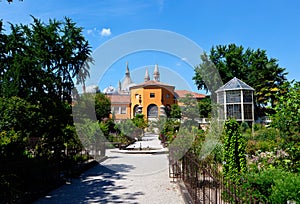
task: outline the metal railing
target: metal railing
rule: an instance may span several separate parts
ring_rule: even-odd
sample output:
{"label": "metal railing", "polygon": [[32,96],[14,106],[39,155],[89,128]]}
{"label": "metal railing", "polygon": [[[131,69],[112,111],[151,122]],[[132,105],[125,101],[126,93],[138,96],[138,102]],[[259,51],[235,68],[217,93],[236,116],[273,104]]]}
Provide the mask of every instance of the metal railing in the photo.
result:
{"label": "metal railing", "polygon": [[172,160],[172,154],[175,154],[170,150],[170,168],[169,166],[170,177],[173,181],[177,180],[181,180],[184,182],[186,189],[187,189],[194,204],[214,204],[241,203],[258,204],[263,203],[250,194],[252,192],[242,188],[242,186],[227,179],[225,179],[218,169],[220,167],[214,163],[201,160],[194,155],[190,153],[186,153],[182,159],[176,161]]}

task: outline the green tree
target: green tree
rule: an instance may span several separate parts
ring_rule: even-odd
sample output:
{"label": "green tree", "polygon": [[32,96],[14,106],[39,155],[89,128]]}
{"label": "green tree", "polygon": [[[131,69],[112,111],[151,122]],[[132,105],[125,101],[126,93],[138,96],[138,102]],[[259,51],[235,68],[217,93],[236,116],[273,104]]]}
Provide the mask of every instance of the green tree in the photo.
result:
{"label": "green tree", "polygon": [[201,100],[198,103],[199,113],[201,118],[209,118],[211,117],[212,107],[212,102],[210,98],[205,98]]}
{"label": "green tree", "polygon": [[197,100],[193,98],[194,97],[190,94],[186,94],[185,97],[180,98],[179,101],[179,102],[183,104],[181,108],[182,117],[194,120],[194,119],[199,117],[199,111],[198,107]]}
{"label": "green tree", "polygon": [[[284,91],[280,89],[281,85],[286,81],[286,73],[284,68],[279,67],[276,59],[267,57],[266,51],[260,49],[254,50],[249,48],[245,50],[242,46],[238,46],[234,44],[231,44],[227,46],[222,46],[220,45],[212,48],[210,52],[209,59],[205,54],[201,56],[203,63],[195,68],[195,75],[193,78],[199,89],[204,89],[214,94],[214,91],[218,88],[215,84],[219,81],[214,80],[218,74],[216,73],[205,72],[208,68],[205,67],[213,66],[212,63],[214,64],[218,71],[223,82],[226,83],[234,77],[238,78],[254,88],[256,90],[255,95],[257,109],[266,106],[269,102],[274,108],[276,101],[276,96]],[[212,80],[208,80],[209,76]]]}
{"label": "green tree", "polygon": [[181,117],[181,109],[179,105],[177,104],[172,104],[171,106],[170,115],[169,113],[169,118],[175,118],[180,119]]}
{"label": "green tree", "polygon": [[300,142],[299,135],[300,137],[300,97],[299,99],[300,91],[300,81],[289,86],[286,94],[278,96],[278,101],[274,109],[275,110],[275,114],[271,115],[272,122],[271,125],[276,128],[280,131],[281,137],[285,139],[285,142],[297,141]]}
{"label": "green tree", "polygon": [[85,61],[78,73],[77,76],[77,80],[76,84],[79,85],[77,84],[82,84],[83,92],[84,93],[86,93],[86,90],[85,81],[87,77],[90,77],[90,73],[89,72],[90,68],[90,64],[94,64],[94,60],[90,55]]}
{"label": "green tree", "polygon": [[278,101],[274,109],[276,114],[270,116],[272,121],[270,125],[279,130],[280,137],[283,141],[282,144],[283,148],[287,151],[292,162],[291,163],[290,169],[294,171],[300,171],[300,100],[299,96],[300,92],[300,82],[295,83],[287,86],[287,93],[278,97]]}
{"label": "green tree", "polygon": [[[10,25],[11,33],[5,38],[3,38],[5,48],[1,56],[5,56],[1,70],[1,92],[5,97],[17,96],[35,101],[39,100],[49,102],[45,98],[71,102],[71,92],[74,87],[73,79],[77,77],[82,72],[83,66],[86,60],[90,55],[91,51],[88,43],[84,38],[82,34],[82,28],[78,27],[71,19],[65,17],[64,21],[49,20],[48,25],[33,17],[33,23],[30,25]],[[84,82],[83,77],[89,77],[86,73],[85,75],[80,77],[79,83]]]}
{"label": "green tree", "polygon": [[95,106],[96,116],[99,121],[103,120],[104,118],[108,118],[111,112],[111,104],[110,99],[105,96],[105,94],[98,92],[97,92],[95,96]]}
{"label": "green tree", "polygon": [[139,139],[143,136],[144,130],[148,125],[147,121],[145,119],[143,114],[136,114],[136,116],[132,119],[127,119],[120,122],[115,125],[117,130],[120,131],[121,136],[124,136],[128,138],[133,139],[137,138]]}

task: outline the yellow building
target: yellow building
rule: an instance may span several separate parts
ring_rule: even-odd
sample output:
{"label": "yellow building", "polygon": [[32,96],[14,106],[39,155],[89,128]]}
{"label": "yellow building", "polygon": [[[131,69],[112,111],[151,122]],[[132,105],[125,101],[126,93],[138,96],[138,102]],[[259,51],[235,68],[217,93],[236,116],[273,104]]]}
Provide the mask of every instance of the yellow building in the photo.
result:
{"label": "yellow building", "polygon": [[205,95],[192,92],[185,90],[175,90],[175,86],[167,84],[160,82],[160,75],[158,65],[154,66],[153,80],[151,80],[147,68],[145,72],[144,82],[139,84],[134,84],[130,76],[129,68],[127,62],[126,67],[125,77],[121,83],[120,81],[117,89],[113,88],[115,87],[110,86],[103,90],[103,91],[111,101],[111,110],[112,114],[111,117],[118,121],[124,119],[133,118],[137,113],[142,114],[149,120],[158,118],[163,115],[166,115],[165,109],[170,109],[173,104],[177,104],[180,97],[184,97],[186,94],[190,94],[197,100],[205,98]]}
{"label": "yellow building", "polygon": [[136,113],[140,113],[144,115],[148,119],[157,118],[161,115],[166,116],[165,108],[170,108],[172,104],[177,104],[176,96],[174,91],[175,87],[171,85],[163,83],[159,81],[159,74],[158,67],[159,66],[155,65],[154,74],[154,80],[150,80],[150,78],[148,74],[148,70],[146,69],[145,79],[143,83],[136,85],[130,87],[131,114],[131,118],[135,116]]}

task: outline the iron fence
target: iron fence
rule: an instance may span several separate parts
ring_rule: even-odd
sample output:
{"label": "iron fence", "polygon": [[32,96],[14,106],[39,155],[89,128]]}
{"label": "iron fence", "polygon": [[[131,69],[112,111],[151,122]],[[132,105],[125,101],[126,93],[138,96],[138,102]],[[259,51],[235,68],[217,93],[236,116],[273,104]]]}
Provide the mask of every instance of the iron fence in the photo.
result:
{"label": "iron fence", "polygon": [[214,162],[201,160],[194,155],[195,154],[186,153],[181,160],[174,160],[174,152],[170,151],[170,161],[169,174],[173,181],[178,180],[182,180],[186,187],[194,204],[219,204],[240,203],[259,204],[264,202],[257,199],[253,196],[249,190],[242,188],[242,186],[227,179],[220,173],[220,166]]}

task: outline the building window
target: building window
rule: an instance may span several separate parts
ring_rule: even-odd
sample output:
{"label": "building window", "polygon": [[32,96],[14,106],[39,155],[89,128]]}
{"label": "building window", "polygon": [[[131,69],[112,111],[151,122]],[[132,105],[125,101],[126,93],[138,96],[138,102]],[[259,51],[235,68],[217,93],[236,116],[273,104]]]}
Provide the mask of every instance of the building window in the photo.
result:
{"label": "building window", "polygon": [[244,119],[253,119],[252,116],[252,105],[250,104],[244,104]]}
{"label": "building window", "polygon": [[111,109],[114,111],[111,111],[115,114],[119,114],[119,107],[117,106],[115,106]]}
{"label": "building window", "polygon": [[241,91],[227,91],[226,94],[226,102],[229,103],[234,103],[241,102]]}
{"label": "building window", "polygon": [[150,93],[150,98],[155,98],[155,93]]}
{"label": "building window", "polygon": [[126,106],[116,106],[112,107],[111,111],[112,109],[112,113],[117,114],[126,114],[127,113],[127,109]]}
{"label": "building window", "polygon": [[220,104],[224,104],[224,92],[219,92],[218,95],[218,103]]}
{"label": "building window", "polygon": [[166,98],[170,98],[170,95],[168,94],[166,94]]}
{"label": "building window", "polygon": [[138,99],[139,99],[139,94],[135,94],[135,98]]}
{"label": "building window", "polygon": [[246,102],[252,102],[252,91],[244,91],[243,94],[243,101]]}
{"label": "building window", "polygon": [[227,105],[227,118],[241,119],[241,105],[239,104],[229,104],[231,105]]}
{"label": "building window", "polygon": [[126,114],[127,112],[126,106],[121,106],[121,114]]}

